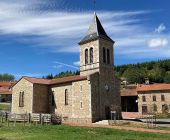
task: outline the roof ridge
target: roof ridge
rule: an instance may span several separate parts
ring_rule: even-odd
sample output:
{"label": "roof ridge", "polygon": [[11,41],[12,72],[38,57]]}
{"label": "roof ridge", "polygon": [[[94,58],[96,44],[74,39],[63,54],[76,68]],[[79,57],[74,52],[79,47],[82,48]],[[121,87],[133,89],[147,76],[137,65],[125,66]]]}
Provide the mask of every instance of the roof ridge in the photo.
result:
{"label": "roof ridge", "polygon": [[59,78],[53,79],[49,79],[37,78],[25,76],[24,75],[21,79],[23,78],[27,80],[32,83],[43,84],[48,85],[57,84],[61,83],[74,81],[87,79],[87,76],[73,75],[69,76],[67,76]]}

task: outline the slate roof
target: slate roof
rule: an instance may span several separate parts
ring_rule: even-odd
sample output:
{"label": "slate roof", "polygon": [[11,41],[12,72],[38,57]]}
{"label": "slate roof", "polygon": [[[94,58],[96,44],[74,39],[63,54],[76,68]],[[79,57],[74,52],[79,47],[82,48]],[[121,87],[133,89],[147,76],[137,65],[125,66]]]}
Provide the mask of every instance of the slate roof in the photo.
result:
{"label": "slate roof", "polygon": [[79,45],[95,40],[99,38],[102,38],[106,40],[110,41],[114,43],[114,42],[106,33],[103,27],[102,26],[100,21],[95,12],[94,15],[94,16],[91,24],[87,32],[85,37],[79,42]]}

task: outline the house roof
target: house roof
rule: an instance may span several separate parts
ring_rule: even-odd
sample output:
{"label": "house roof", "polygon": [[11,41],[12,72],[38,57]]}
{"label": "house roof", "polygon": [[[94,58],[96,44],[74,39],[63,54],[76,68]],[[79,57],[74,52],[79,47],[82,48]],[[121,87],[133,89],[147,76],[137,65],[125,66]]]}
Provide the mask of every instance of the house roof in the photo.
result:
{"label": "house roof", "polygon": [[13,85],[17,82],[8,82],[4,81],[2,82],[1,80],[0,85],[0,87],[9,86]]}
{"label": "house roof", "polygon": [[9,91],[10,89],[10,87],[0,87],[0,91]]}
{"label": "house roof", "polygon": [[75,75],[77,76],[71,76],[60,78],[50,80],[46,79],[38,78],[28,77],[24,76],[23,78],[30,82],[34,84],[38,84],[51,85],[60,84],[70,82],[78,81],[82,80],[86,80],[88,78],[85,76]]}
{"label": "house roof", "polygon": [[87,80],[87,76],[84,76],[76,75],[74,76],[70,76],[56,79],[54,79],[50,81],[50,85],[57,84],[65,83],[70,82],[79,81],[83,80]]}
{"label": "house roof", "polygon": [[153,91],[166,90],[170,90],[170,84],[154,84],[150,85],[139,85],[137,88],[137,90],[138,92],[143,91]]}
{"label": "house roof", "polygon": [[121,96],[138,96],[136,89],[123,89],[125,90],[121,90]]}
{"label": "house roof", "polygon": [[3,94],[12,94],[11,89],[12,85],[13,85],[17,82],[0,82],[0,92],[1,96]]}
{"label": "house roof", "polygon": [[0,95],[3,95],[12,94],[10,87],[4,86],[6,87],[0,87]]}
{"label": "house roof", "polygon": [[23,78],[28,81],[34,84],[35,83],[36,84],[40,84],[49,85],[51,80],[39,78],[29,77],[25,76],[20,79],[22,79]]}
{"label": "house roof", "polygon": [[105,39],[114,43],[114,42],[106,33],[103,27],[102,26],[100,21],[95,12],[94,15],[91,25],[90,23],[90,26],[87,32],[85,37],[79,42],[79,44],[83,44],[87,42],[89,42],[93,40],[95,40],[99,38],[101,38]]}

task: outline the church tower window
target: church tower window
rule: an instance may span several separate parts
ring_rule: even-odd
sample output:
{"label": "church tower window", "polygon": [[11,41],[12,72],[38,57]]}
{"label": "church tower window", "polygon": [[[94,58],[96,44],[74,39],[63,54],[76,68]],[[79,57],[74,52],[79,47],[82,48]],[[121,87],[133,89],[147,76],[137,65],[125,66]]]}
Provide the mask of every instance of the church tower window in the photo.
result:
{"label": "church tower window", "polygon": [[85,49],[85,64],[88,64],[88,49]]}
{"label": "church tower window", "polygon": [[104,47],[103,50],[103,63],[106,63],[106,51]]}
{"label": "church tower window", "polygon": [[107,64],[110,64],[110,51],[111,50],[107,49]]}
{"label": "church tower window", "polygon": [[90,63],[93,63],[93,48],[90,48]]}

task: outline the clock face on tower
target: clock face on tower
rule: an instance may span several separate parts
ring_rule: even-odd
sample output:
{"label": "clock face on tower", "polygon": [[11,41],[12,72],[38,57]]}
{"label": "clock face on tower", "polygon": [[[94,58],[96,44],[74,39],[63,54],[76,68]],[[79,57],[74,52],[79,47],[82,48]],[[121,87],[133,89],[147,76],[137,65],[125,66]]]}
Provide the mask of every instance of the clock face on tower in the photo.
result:
{"label": "clock face on tower", "polygon": [[104,90],[109,91],[109,87],[106,83],[105,88],[106,89]]}

